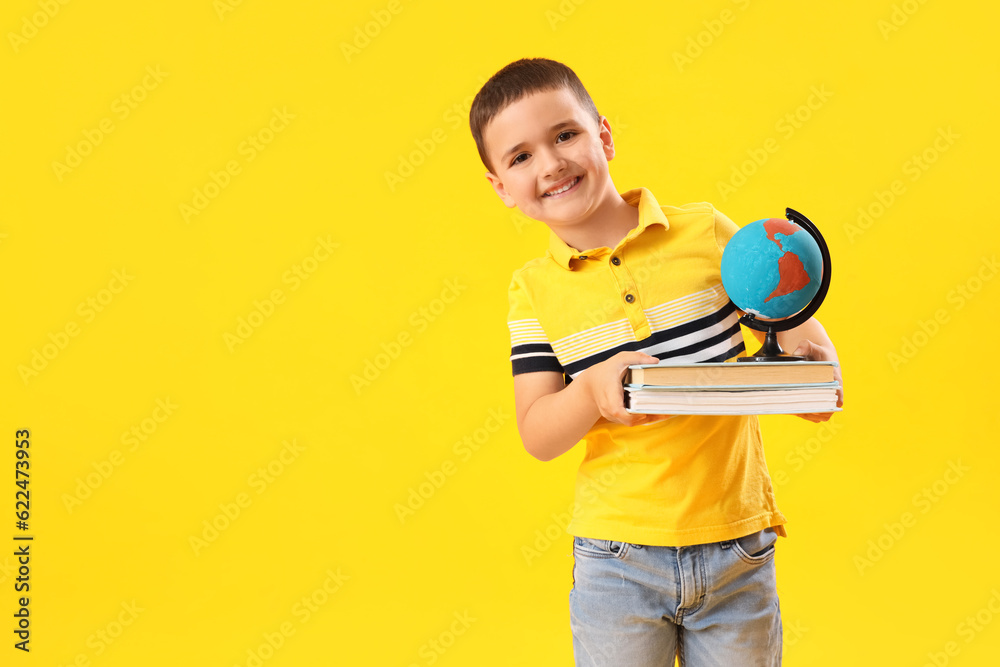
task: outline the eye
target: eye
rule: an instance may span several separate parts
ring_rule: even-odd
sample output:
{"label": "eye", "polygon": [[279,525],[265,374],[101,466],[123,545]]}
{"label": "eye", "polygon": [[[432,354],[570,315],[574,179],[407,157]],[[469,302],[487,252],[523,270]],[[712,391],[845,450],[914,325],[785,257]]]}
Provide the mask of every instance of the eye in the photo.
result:
{"label": "eye", "polygon": [[522,162],[527,159],[529,155],[526,153],[521,153],[516,155],[511,162],[511,167]]}
{"label": "eye", "polygon": [[559,134],[557,138],[557,142],[567,141],[577,134],[575,131],[564,131]]}

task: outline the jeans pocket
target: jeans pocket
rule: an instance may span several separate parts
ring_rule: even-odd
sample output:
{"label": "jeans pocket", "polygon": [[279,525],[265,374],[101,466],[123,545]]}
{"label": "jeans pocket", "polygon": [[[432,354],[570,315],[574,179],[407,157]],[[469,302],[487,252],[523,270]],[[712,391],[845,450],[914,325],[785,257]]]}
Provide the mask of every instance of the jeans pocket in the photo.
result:
{"label": "jeans pocket", "polygon": [[623,559],[628,552],[631,545],[629,543],[609,540],[599,540],[575,536],[574,539],[574,554],[585,557],[606,559],[610,558]]}
{"label": "jeans pocket", "polygon": [[732,544],[733,550],[741,560],[750,565],[756,565],[764,563],[772,559],[775,553],[775,544],[777,536],[773,529],[768,528],[746,536],[735,539]]}

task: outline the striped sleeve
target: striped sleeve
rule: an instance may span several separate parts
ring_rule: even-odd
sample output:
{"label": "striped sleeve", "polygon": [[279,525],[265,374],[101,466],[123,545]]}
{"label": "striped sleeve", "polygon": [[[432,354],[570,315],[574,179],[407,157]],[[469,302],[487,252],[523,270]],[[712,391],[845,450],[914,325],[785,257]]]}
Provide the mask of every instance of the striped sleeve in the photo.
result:
{"label": "striped sleeve", "polygon": [[508,294],[509,300],[509,308],[507,321],[511,339],[511,362],[513,375],[531,372],[550,371],[563,373],[564,371],[541,325],[535,315],[527,292],[515,276],[511,281]]}

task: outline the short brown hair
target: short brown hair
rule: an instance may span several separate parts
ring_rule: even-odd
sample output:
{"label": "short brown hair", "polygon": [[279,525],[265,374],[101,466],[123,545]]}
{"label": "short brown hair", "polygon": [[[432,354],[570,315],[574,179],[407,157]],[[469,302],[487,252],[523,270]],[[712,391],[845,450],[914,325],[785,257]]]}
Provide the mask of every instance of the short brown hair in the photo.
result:
{"label": "short brown hair", "polygon": [[578,77],[569,67],[556,61],[542,58],[518,60],[507,65],[491,77],[477,94],[470,109],[470,126],[481,160],[488,170],[493,171],[487,155],[483,135],[485,128],[505,108],[524,97],[537,92],[566,88],[574,94],[583,108],[592,113],[597,123],[600,124],[600,116],[593,101]]}

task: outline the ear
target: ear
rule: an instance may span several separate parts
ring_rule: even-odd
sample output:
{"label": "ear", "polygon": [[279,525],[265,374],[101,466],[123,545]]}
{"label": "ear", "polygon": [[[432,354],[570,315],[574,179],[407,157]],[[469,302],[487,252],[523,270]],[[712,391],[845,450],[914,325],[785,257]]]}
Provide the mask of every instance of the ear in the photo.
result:
{"label": "ear", "polygon": [[508,208],[514,208],[516,205],[513,199],[506,190],[500,178],[491,172],[487,172],[486,177],[496,193]]}
{"label": "ear", "polygon": [[599,136],[606,157],[609,161],[613,159],[615,154],[615,150],[612,135],[611,128],[607,117],[603,116],[600,117]]}

